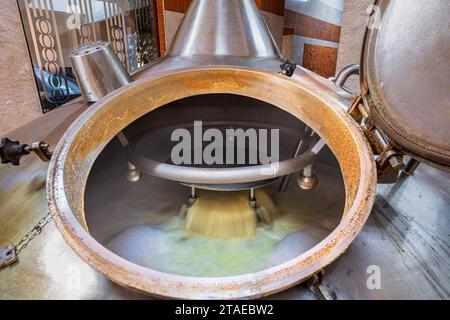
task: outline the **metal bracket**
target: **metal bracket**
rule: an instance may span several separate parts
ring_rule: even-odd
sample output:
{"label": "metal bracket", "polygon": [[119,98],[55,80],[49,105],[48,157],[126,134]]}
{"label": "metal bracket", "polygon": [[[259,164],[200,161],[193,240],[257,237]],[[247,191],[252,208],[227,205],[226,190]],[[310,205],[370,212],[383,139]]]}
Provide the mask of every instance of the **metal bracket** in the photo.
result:
{"label": "metal bracket", "polygon": [[[399,178],[399,172],[404,168],[403,159],[403,153],[392,146],[382,133],[377,129],[366,109],[365,109],[363,100],[361,96],[357,96],[353,100],[348,112],[360,126],[371,146],[373,152],[376,157],[376,161],[378,177],[377,181],[380,183],[395,183]],[[351,94],[353,93],[343,85],[351,75],[360,75],[360,66],[356,64],[345,67],[335,78],[331,79],[339,88],[346,91]]]}
{"label": "metal bracket", "polygon": [[315,274],[310,278],[306,281],[306,285],[307,289],[311,291],[319,300],[336,300],[336,293],[323,283],[323,279],[325,272],[323,269],[321,271]]}
{"label": "metal bracket", "polygon": [[290,60],[285,60],[283,64],[280,65],[281,71],[280,73],[289,77],[292,77],[296,69],[297,65],[298,64],[288,61]]}
{"label": "metal bracket", "polygon": [[407,162],[407,163],[403,169],[403,173],[409,176],[413,175],[415,171],[420,164],[420,161],[416,160],[412,158]]}
{"label": "metal bracket", "polygon": [[3,248],[0,248],[0,269],[1,269],[12,264],[13,264],[18,261],[18,257],[16,253],[15,246],[16,245],[11,244]]}
{"label": "metal bracket", "polygon": [[184,204],[183,205],[180,210],[180,217],[181,219],[185,219],[189,210],[195,203],[198,199],[196,187],[192,186],[190,188],[190,195],[186,203]]}
{"label": "metal bracket", "polygon": [[256,215],[258,222],[262,224],[265,228],[271,229],[273,226],[273,221],[270,214],[269,213],[265,207],[261,206],[258,205],[255,190],[253,187],[251,190],[250,188],[249,199],[249,205],[254,211]]}
{"label": "metal bracket", "polygon": [[[307,126],[305,126],[303,135],[297,143],[293,156],[294,158],[305,152],[319,140],[320,138],[312,129]],[[283,177],[278,190],[280,192],[285,192],[287,189],[293,175],[294,174],[290,174]],[[300,172],[304,173],[305,168]]]}
{"label": "metal bracket", "polygon": [[336,77],[332,77],[328,79],[334,82],[336,86],[342,90],[343,90],[352,95],[355,95],[350,89],[345,86],[345,84],[349,77],[353,75],[359,75],[360,73],[360,66],[357,64],[351,64],[340,71]]}
{"label": "metal bracket", "polygon": [[22,157],[28,155],[33,151],[43,162],[49,162],[53,154],[49,150],[49,145],[43,141],[34,142],[30,145],[22,144],[18,141],[13,141],[7,138],[2,138],[0,145],[0,154],[1,162],[5,164],[9,163],[15,166],[20,165],[20,161]]}
{"label": "metal bracket", "polygon": [[46,143],[42,141],[38,141],[40,142],[33,142],[29,148],[29,152],[34,152],[43,162],[47,162],[51,161],[52,153],[49,149],[49,144]]}
{"label": "metal bracket", "polygon": [[373,152],[376,157],[375,161],[376,161],[378,177],[378,183],[394,183],[398,180],[400,171],[403,169],[404,165],[403,158],[404,154],[389,143],[389,142],[373,123],[365,108],[361,97],[356,97],[347,111],[360,126],[370,145]]}

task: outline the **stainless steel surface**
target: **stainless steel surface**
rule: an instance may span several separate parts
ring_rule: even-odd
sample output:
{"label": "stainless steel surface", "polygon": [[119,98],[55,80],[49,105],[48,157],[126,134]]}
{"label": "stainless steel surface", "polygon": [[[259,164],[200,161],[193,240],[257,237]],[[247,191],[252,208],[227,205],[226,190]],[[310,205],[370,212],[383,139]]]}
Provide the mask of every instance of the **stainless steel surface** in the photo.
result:
{"label": "stainless steel surface", "polygon": [[[343,256],[326,269],[324,281],[337,295],[337,299],[449,299],[450,247],[450,218],[448,214],[450,207],[450,174],[422,164],[414,175],[396,184],[379,186],[375,207],[364,228]],[[153,299],[149,296],[120,286],[107,279],[76,255],[65,242],[52,222],[41,235],[25,250],[19,263],[0,271],[0,299]],[[1,185],[13,188],[12,180],[20,183],[21,187],[15,189],[19,194],[15,201],[3,187],[0,210],[1,226],[9,232],[0,234],[0,247],[11,241],[15,241],[46,213],[45,190],[41,189],[23,204],[23,195],[35,188],[36,182],[45,180],[46,166],[34,158],[26,163],[27,169],[26,174],[13,175],[14,170],[0,171]],[[334,188],[333,175],[319,167],[318,172],[322,183],[316,190],[306,194],[304,206],[313,207],[314,198],[327,201],[316,212],[320,217],[339,193],[327,191],[329,197],[322,199],[325,190],[319,188]],[[269,297],[269,299],[317,299],[302,284]],[[372,265],[380,266],[381,273],[381,289],[370,290],[366,285],[368,277],[367,268]],[[172,187],[178,191],[180,201],[184,200],[185,189],[168,181],[162,189],[157,182],[154,188],[167,195],[167,204],[174,204]],[[44,124],[53,128],[62,124],[43,118],[35,127]],[[34,181],[20,182],[25,176],[41,177]],[[80,287],[73,281],[73,275],[81,275]],[[97,226],[105,225],[99,214]],[[99,176],[96,183],[107,182]],[[117,186],[117,192],[121,193],[123,187]],[[110,199],[105,189],[104,198]],[[106,220],[108,208],[104,208]],[[146,181],[151,182],[151,178],[147,177]]]}
{"label": "stainless steel surface", "polygon": [[449,88],[450,68],[450,7],[448,1],[440,0],[398,1],[378,0],[376,4],[381,15],[381,25],[367,30],[361,62],[362,70],[362,80],[361,91],[374,122],[390,139],[399,148],[413,156],[447,168],[450,166],[450,92]]}
{"label": "stainless steel surface", "polygon": [[[39,298],[56,299],[103,299],[124,297],[131,298],[138,298],[142,296],[135,292],[118,286],[106,279],[77,256],[65,242],[52,221],[21,253],[18,262],[0,271],[0,295],[2,299],[35,299]],[[0,235],[0,248],[10,243],[18,243],[21,239],[48,211],[45,186],[48,164],[41,161],[35,157],[28,157],[23,159],[20,168],[9,165],[0,166],[0,224],[2,231]],[[45,141],[52,145],[56,145],[65,131],[80,114],[88,109],[89,105],[78,98],[64,106],[53,111],[8,134],[16,139],[24,141],[41,140]],[[81,280],[79,289],[69,281],[72,274],[81,274]],[[145,72],[136,74],[136,78],[145,77]]]}
{"label": "stainless steel surface", "polygon": [[70,61],[83,97],[87,102],[94,102],[98,101],[105,96],[115,90],[130,83],[131,79],[124,67],[122,63],[113,51],[109,43],[94,43],[81,47],[70,55]]}
{"label": "stainless steel surface", "polygon": [[269,30],[254,1],[242,0],[193,0],[175,36],[173,41],[164,58],[161,62],[152,67],[154,72],[159,72],[203,65],[208,66],[215,65],[244,66],[275,71],[279,71],[282,61],[280,52]]}
{"label": "stainless steel surface", "polygon": [[[190,60],[188,64],[179,65],[169,58],[151,68],[151,76],[117,90],[93,106],[75,121],[60,141],[48,171],[48,184],[47,193],[50,211],[54,214],[56,225],[71,248],[103,274],[122,285],[159,296],[169,297],[208,298],[258,297],[282,290],[304,280],[316,271],[331,262],[344,251],[362,227],[372,203],[375,180],[375,170],[368,147],[356,126],[345,113],[342,106],[348,101],[333,90],[315,91],[322,83],[299,68],[294,79],[279,75],[279,57],[270,56],[250,58],[230,55],[226,59],[212,55],[206,59],[200,55],[192,58],[178,57],[174,59]],[[90,168],[104,146],[129,124],[160,106],[177,100],[195,95],[227,93],[246,96],[276,105],[307,123],[318,131],[334,150],[342,165],[346,189],[344,217],[338,227],[331,234],[310,250],[285,264],[254,273],[234,277],[202,278],[173,275],[142,267],[121,258],[100,244],[88,233],[84,211],[84,192]],[[256,6],[244,4],[246,9],[258,15]],[[166,71],[191,66],[189,70],[174,72]],[[335,130],[331,130],[330,122],[342,124]],[[263,70],[273,70],[269,73],[249,69],[257,66]],[[79,125],[86,121],[101,121],[96,124]],[[243,65],[248,68],[233,68],[234,65]],[[87,135],[80,139],[76,134]],[[348,164],[359,163],[356,167]]]}
{"label": "stainless steel surface", "polygon": [[[284,170],[291,170],[300,171],[300,167],[296,168],[285,161],[294,157],[291,153],[295,146],[292,142],[305,135],[305,125],[296,118],[274,106],[248,97],[226,94],[217,95],[200,95],[176,101],[162,107],[138,120],[124,130],[128,138],[126,143],[121,142],[128,150],[129,161],[137,166],[141,171],[160,177],[205,189],[226,191],[250,189],[263,186],[275,181],[277,176],[282,175]],[[173,165],[170,155],[177,142],[173,141],[171,137],[174,130],[182,128],[188,131],[195,141],[194,124],[198,119],[202,119],[201,126],[202,132],[213,128],[220,131],[225,138],[227,129],[258,130],[267,130],[269,137],[273,129],[277,130],[278,158],[280,162],[262,167],[248,162],[250,157],[246,156],[247,161],[232,168],[226,165],[217,164],[213,165],[197,164]],[[223,147],[222,153],[225,157],[231,149],[229,145]],[[237,154],[236,144],[232,149],[233,154]],[[195,152],[191,150],[191,156]],[[313,146],[308,144],[309,148]]]}
{"label": "stainless steel surface", "polygon": [[[170,256],[174,251],[165,251],[166,245],[159,241],[159,249],[155,250],[149,247],[152,237],[152,233],[149,227],[155,227],[159,230],[164,230],[164,225],[179,215],[180,209],[189,196],[193,198],[202,198],[202,191],[192,194],[193,190],[172,182],[146,175],[138,183],[130,183],[125,180],[120,171],[126,161],[125,155],[119,152],[121,148],[116,141],[112,141],[104,150],[95,163],[88,178],[85,200],[86,221],[91,235],[100,243],[124,259],[148,268],[158,270],[154,264],[156,259],[161,258],[160,254]],[[264,188],[276,204],[280,215],[292,214],[301,222],[300,230],[315,228],[324,231],[297,248],[291,248],[295,253],[299,254],[320,241],[338,225],[341,218],[345,203],[345,194],[342,176],[334,158],[333,163],[335,167],[331,167],[319,164],[317,170],[326,183],[318,190],[308,193],[302,191],[294,186],[282,194],[278,193],[275,185]],[[193,265],[198,261],[197,257],[186,257],[185,262],[179,263],[178,272],[184,272],[184,263]],[[249,191],[249,200],[256,199],[255,205],[258,206],[258,192],[253,193]],[[248,274],[252,271],[249,266],[241,266]],[[283,256],[278,256],[277,264],[282,263]],[[203,258],[208,260],[208,253],[203,251]],[[330,196],[323,200],[323,194]],[[166,271],[175,275],[180,273]],[[209,239],[200,239],[205,243]],[[149,259],[140,259],[146,255]],[[282,243],[283,248],[287,243]],[[178,262],[185,260],[181,258]]]}
{"label": "stainless steel surface", "polygon": [[268,179],[260,180],[252,182],[234,183],[212,183],[207,184],[195,183],[181,183],[181,184],[189,187],[193,187],[204,190],[217,191],[239,191],[248,190],[254,188],[259,188],[264,187],[276,182],[278,178],[274,178],[272,179]]}
{"label": "stainless steel surface", "polygon": [[[0,169],[0,222],[6,232],[0,234],[1,245],[16,241],[45,214],[47,205],[44,187],[47,172],[48,199],[58,230],[52,224],[24,251],[20,262],[0,272],[0,296],[7,298],[148,298],[126,287],[165,297],[210,298],[260,297],[292,287],[329,265],[324,281],[333,287],[339,298],[417,298],[449,298],[449,194],[450,176],[425,165],[418,168],[413,176],[387,189],[381,187],[370,222],[354,243],[350,245],[362,228],[369,214],[375,195],[375,168],[369,147],[359,128],[345,111],[349,105],[348,95],[333,84],[298,67],[292,79],[276,74],[277,58],[245,60],[240,57],[198,57],[169,57],[149,70],[144,79],[119,90],[93,106],[75,121],[59,142],[49,169],[31,158],[24,162],[24,170],[18,173],[9,167]],[[273,104],[299,118],[324,138],[338,159],[341,173],[318,166],[318,174],[323,182],[314,190],[292,201],[281,201],[287,206],[309,206],[315,224],[323,223],[322,214],[341,205],[343,214],[328,227],[332,232],[306,252],[283,264],[262,271],[235,277],[201,278],[177,276],[145,268],[124,259],[104,246],[105,237],[133,222],[142,222],[143,216],[137,210],[106,224],[110,210],[106,204],[110,201],[122,205],[140,205],[133,197],[143,197],[136,190],[143,192],[140,184],[150,184],[161,198],[155,204],[174,210],[174,196],[185,200],[190,193],[180,185],[147,177],[135,183],[128,182],[114,166],[117,162],[109,161],[111,173],[106,176],[121,179],[131,187],[127,190],[100,177],[94,181],[103,186],[103,193],[85,193],[93,164],[100,159],[105,147],[127,125],[162,105],[193,95],[225,92],[244,95]],[[85,105],[72,109],[58,110],[24,129],[16,132],[19,138],[40,138],[54,145]],[[375,265],[381,269],[381,290],[372,290],[367,286],[368,268]],[[277,294],[276,298],[311,298],[310,294],[300,286]],[[345,196],[337,186],[333,178],[342,173],[345,187]],[[175,72],[166,71],[187,67],[192,69]],[[124,288],[113,284],[106,277],[120,283]],[[94,204],[90,211],[84,200]],[[351,251],[337,259],[349,246]],[[207,63],[215,66],[193,68]],[[117,206],[115,213],[119,216],[121,207]],[[230,67],[244,65],[247,69]],[[259,70],[248,70],[257,65]],[[107,201],[98,201],[97,195]],[[156,218],[165,218],[156,212]],[[408,286],[418,290],[405,290]],[[125,190],[127,196],[120,200]],[[88,262],[83,262],[74,252]]]}
{"label": "stainless steel surface", "polygon": [[16,262],[17,262],[18,258],[16,254],[15,247],[15,245],[11,244],[8,245],[2,248],[0,248],[0,270]]}
{"label": "stainless steel surface", "polygon": [[[346,252],[327,269],[324,278],[325,283],[337,292],[337,299],[432,299],[449,298],[450,285],[448,276],[450,272],[449,255],[450,239],[448,235],[450,228],[450,174],[423,164],[412,176],[395,184],[379,186],[374,210],[362,231]],[[5,299],[151,299],[151,297],[120,286],[110,281],[76,255],[66,243],[52,222],[22,253],[20,262],[0,271],[0,298]],[[0,235],[0,247],[17,241],[46,213],[47,205],[44,185],[48,167],[36,158],[24,159],[21,170],[11,166],[0,167],[0,222],[3,231]],[[87,108],[79,102],[53,112],[10,134],[22,140],[41,139],[55,145],[66,129],[79,114]],[[317,299],[304,286],[297,286],[269,297],[275,299]],[[366,285],[369,275],[366,269],[372,265],[380,266],[381,273],[381,289],[370,290]],[[320,168],[318,173],[322,182],[316,191],[319,200],[332,201],[333,197],[328,189],[328,197],[323,198],[324,191],[320,188],[333,185],[332,176],[329,172],[322,174]],[[167,181],[168,188],[180,189],[180,202],[185,198],[185,189]],[[315,196],[308,193],[305,204],[310,207]],[[167,203],[173,204],[174,200],[171,191],[162,193],[168,196]],[[73,281],[75,275],[80,275],[81,282]],[[327,206],[317,209],[321,215]],[[99,226],[105,224],[99,215]],[[105,198],[108,202],[111,197],[106,194]],[[159,183],[156,189],[160,190]]]}
{"label": "stainless steel surface", "polygon": [[36,141],[31,143],[31,147],[30,145],[27,149],[27,151],[32,152],[33,152],[44,162],[49,162],[51,158],[52,154],[52,153],[49,149],[50,146],[46,143],[42,141]]}
{"label": "stainless steel surface", "polygon": [[[151,68],[153,73],[160,73],[178,69],[215,65],[242,66],[279,71],[282,60],[279,50],[266,24],[254,2],[245,0],[223,0],[215,1],[195,0],[191,4],[164,59]],[[261,186],[271,182],[276,177],[286,174],[284,169],[290,163],[286,162],[280,163],[280,175],[276,171],[279,167],[267,166],[255,168],[223,169],[210,169],[188,168],[159,163],[146,158],[134,150],[132,143],[127,149],[130,155],[130,161],[141,171],[161,177],[184,183],[195,183],[198,187],[215,188],[208,184],[221,184],[218,189],[225,190],[227,182],[234,189],[240,189],[245,187],[242,183],[262,181]],[[247,177],[242,176],[247,171],[251,171]],[[226,177],[226,181],[218,181]],[[240,175],[242,182],[238,179]],[[233,178],[232,173],[236,172]]]}
{"label": "stainless steel surface", "polygon": [[[151,299],[151,297],[117,285],[106,278],[79,258],[65,242],[52,222],[23,252],[19,263],[0,271],[0,299],[31,299],[35,298],[56,299]],[[166,218],[161,212],[167,212],[166,217],[172,214],[176,215],[180,204],[185,200],[190,190],[177,184],[146,176],[137,184],[127,182],[121,174],[121,169],[126,157],[117,157],[118,145],[112,153],[107,153],[114,161],[108,161],[106,166],[100,165],[91,177],[90,185],[99,192],[89,199],[89,206],[94,205],[89,211],[91,219],[90,226],[94,229],[99,241],[103,241],[117,229],[148,222],[148,216],[140,213],[143,198],[147,199],[145,206],[155,222]],[[318,224],[330,229],[338,223],[343,206],[344,195],[339,171],[326,167],[322,167],[319,171],[325,182],[322,189],[313,194],[298,195],[295,203],[286,202],[283,207],[299,211],[298,205],[308,212],[307,217],[311,218],[311,225]],[[23,205],[27,215],[20,208],[20,204],[7,196],[1,198],[0,220],[9,233],[0,235],[0,246],[8,239],[19,240],[21,235],[46,213],[45,189],[39,189],[28,201],[33,202],[33,207],[29,202]],[[16,184],[8,185],[19,193],[16,200],[23,201],[23,194],[45,180],[46,168],[36,160],[37,168],[24,163],[27,167],[26,176],[35,175],[40,177],[33,182],[21,183],[22,176],[0,174],[1,185],[5,185],[5,178],[20,183],[20,188],[14,188]],[[67,126],[71,122],[63,121],[57,123],[46,117],[39,122],[60,127]],[[131,214],[127,216],[123,214],[127,204],[132,206],[126,210]],[[322,196],[325,192],[330,196],[324,202]],[[297,289],[293,292],[298,299]],[[111,183],[111,177],[118,183]],[[125,202],[119,200],[127,198]]]}
{"label": "stainless steel surface", "polygon": [[193,199],[197,198],[196,192],[196,188],[194,187],[189,188],[191,189],[190,198]]}
{"label": "stainless steel surface", "polygon": [[131,182],[138,182],[142,175],[141,171],[137,169],[134,165],[129,162],[127,162],[126,176],[127,180]]}
{"label": "stainless steel surface", "polygon": [[[300,68],[292,78],[274,73],[231,67],[205,67],[147,77],[118,90],[90,108],[66,132],[56,149],[49,168],[47,191],[50,209],[54,216],[56,224],[69,245],[86,261],[109,278],[123,285],[158,296],[177,298],[229,298],[248,297],[254,298],[272,294],[290,287],[304,280],[333,261],[342,254],[361,229],[370,211],[374,197],[375,179],[375,166],[368,145],[356,123],[348,116],[340,104],[349,103],[333,90],[329,90]],[[326,142],[340,163],[345,183],[346,201],[342,220],[336,229],[318,244],[308,251],[285,263],[257,272],[233,277],[189,277],[170,274],[143,267],[119,257],[99,243],[89,234],[84,207],[86,181],[94,161],[108,142],[127,126],[160,106],[194,95],[224,93],[247,96],[276,106],[300,119],[324,139],[318,146]]]}
{"label": "stainless steel surface", "polygon": [[[184,49],[176,54],[169,55],[148,69],[149,77],[116,91],[95,105],[75,122],[61,140],[49,169],[48,182],[48,197],[50,210],[54,213],[57,226],[71,248],[90,264],[109,278],[123,285],[158,296],[184,298],[216,298],[259,297],[277,292],[304,280],[336,259],[347,247],[361,229],[373,202],[375,179],[375,167],[367,144],[360,131],[344,111],[349,102],[349,95],[342,91],[336,90],[336,86],[300,68],[290,78],[279,74],[281,61],[278,50],[272,51],[267,49],[275,45],[254,4],[249,1],[194,1],[185,19],[196,17],[192,23],[183,24],[182,29],[191,24],[190,39],[180,33],[174,41],[186,41],[194,49],[193,38],[208,35],[210,47],[199,45],[205,52],[192,51]],[[189,277],[170,274],[142,267],[119,257],[96,241],[89,233],[83,204],[85,184],[92,164],[106,144],[118,133],[134,121],[161,106],[188,97],[205,94],[220,94],[225,93],[245,96],[272,104],[290,113],[317,131],[329,145],[340,161],[346,189],[346,205],[341,223],[331,234],[309,251],[282,265],[241,276],[210,278]],[[226,27],[242,26],[243,30],[230,32],[225,44],[214,20],[209,20],[209,16],[219,16],[218,8],[214,3],[227,9],[226,20],[241,17],[250,24],[242,25],[237,22]],[[254,40],[258,47],[244,54],[236,49],[231,50],[225,55],[217,55],[222,45],[232,46],[238,40],[241,48],[251,48]],[[241,36],[248,31],[255,39]],[[78,142],[83,141],[82,147]]]}
{"label": "stainless steel surface", "polygon": [[[324,279],[335,288],[339,299],[450,299],[450,214],[450,173],[422,164],[411,177],[404,178],[395,184],[378,186],[377,197],[373,210],[363,230],[346,253],[328,269]],[[366,284],[374,269],[367,269],[371,266],[379,267],[381,284],[380,289],[369,289]]]}
{"label": "stainless steel surface", "polygon": [[[279,188],[279,191],[282,192],[286,191],[287,188],[290,182],[292,175],[293,174],[290,174],[282,177]],[[293,157],[296,157],[300,152],[304,145],[304,137],[302,137],[297,144],[295,152],[293,153]]]}
{"label": "stainless steel surface", "polygon": [[405,166],[402,170],[403,173],[407,175],[413,175],[415,171],[420,164],[420,161],[414,160],[416,159],[411,158],[405,165]]}
{"label": "stainless steel surface", "polygon": [[282,59],[279,50],[271,34],[254,1],[242,0],[218,0],[214,1],[204,0],[194,0],[188,10],[167,53],[167,57],[179,57],[188,58],[196,56],[214,56],[219,58],[224,57],[240,57],[246,59],[261,59],[265,58],[276,59]]}
{"label": "stainless steel surface", "polygon": [[323,275],[325,274],[325,270],[322,270],[322,271],[316,274],[308,280],[307,280],[305,284],[308,289],[309,290],[316,296],[318,300],[336,300],[336,296],[333,290],[323,282]]}

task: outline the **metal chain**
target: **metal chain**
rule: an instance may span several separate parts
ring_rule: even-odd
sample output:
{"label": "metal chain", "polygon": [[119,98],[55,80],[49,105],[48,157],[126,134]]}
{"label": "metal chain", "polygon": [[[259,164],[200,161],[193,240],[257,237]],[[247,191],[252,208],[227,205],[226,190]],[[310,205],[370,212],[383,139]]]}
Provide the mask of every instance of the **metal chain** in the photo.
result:
{"label": "metal chain", "polygon": [[15,247],[15,252],[17,256],[22,250],[26,248],[31,241],[38,235],[42,232],[46,225],[53,219],[51,213],[49,212],[27,233]]}

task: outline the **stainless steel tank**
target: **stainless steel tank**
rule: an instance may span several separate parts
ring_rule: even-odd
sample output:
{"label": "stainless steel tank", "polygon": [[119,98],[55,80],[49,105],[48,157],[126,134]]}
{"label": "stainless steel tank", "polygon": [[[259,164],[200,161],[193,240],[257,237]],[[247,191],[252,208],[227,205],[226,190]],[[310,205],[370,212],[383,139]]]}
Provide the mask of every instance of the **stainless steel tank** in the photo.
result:
{"label": "stainless steel tank", "polygon": [[[198,0],[193,2],[186,15],[171,48],[163,59],[135,77],[133,82],[113,92],[89,107],[80,101],[48,115],[54,125],[46,126],[43,119],[10,135],[15,138],[28,141],[35,139],[38,128],[40,139],[56,146],[49,167],[27,157],[18,168],[1,166],[2,202],[2,214],[7,232],[1,235],[2,242],[15,238],[48,206],[58,230],[49,227],[32,243],[39,248],[24,250],[19,263],[0,272],[0,284],[5,287],[6,296],[36,297],[43,291],[48,297],[137,297],[129,291],[114,286],[93,270],[97,271],[119,285],[159,297],[178,298],[256,298],[280,292],[301,283],[328,266],[344,253],[362,229],[375,203],[377,181],[397,181],[405,150],[392,143],[393,134],[371,124],[372,96],[365,84],[372,69],[366,67],[373,60],[363,51],[363,97],[354,97],[343,88],[302,68],[285,63],[253,1],[214,1]],[[161,177],[191,185],[213,184],[226,185],[262,181],[245,167],[236,174],[231,167],[214,174],[217,179],[202,178],[185,168],[157,171],[164,161],[155,163],[146,171],[156,177],[147,176],[134,184],[121,178],[128,162],[136,169],[145,171],[147,161],[129,150],[128,140],[143,132],[146,124],[160,122],[168,126],[174,114],[183,119],[193,119],[198,114],[206,115],[204,99],[214,106],[225,97],[235,102],[216,108],[214,121],[229,119],[218,115],[224,107],[228,116],[235,110],[232,119],[254,121],[265,115],[272,115],[276,125],[292,122],[293,138],[300,136],[306,126],[316,132],[331,151],[326,160],[332,167],[324,167],[314,154],[313,159],[318,161],[318,178],[328,182],[319,184],[318,190],[279,196],[280,201],[293,210],[309,203],[315,225],[326,227],[323,203],[333,208],[332,223],[328,224],[329,232],[294,257],[254,272],[225,276],[189,276],[152,269],[134,262],[107,247],[107,239],[123,228],[165,219],[154,205],[148,216],[133,213],[147,194],[161,197],[157,203],[170,205],[182,203],[186,188]],[[66,277],[57,273],[74,264],[87,282],[73,292],[64,291]],[[40,274],[47,275],[36,280],[34,289],[13,291],[16,277],[35,277],[27,272],[34,264]],[[388,1],[382,1],[382,16],[386,24],[398,12],[410,11]],[[298,160],[296,170],[281,172],[282,176],[295,172],[312,163],[289,153],[282,162],[286,165]],[[440,168],[448,167],[448,161],[432,156],[425,159]],[[365,46],[381,40],[369,29]],[[117,207],[122,204],[131,209],[129,215],[120,215]],[[297,139],[288,139],[286,150],[295,151]],[[436,212],[448,209],[448,189],[442,206]],[[436,104],[448,100],[444,91],[436,99]],[[414,159],[424,160],[423,152],[418,156],[410,149]],[[448,294],[448,284],[443,283],[442,296]],[[344,256],[334,265],[350,263]],[[77,259],[71,251],[83,259],[92,269]],[[336,280],[348,289],[345,279]],[[24,218],[12,221],[20,212]],[[128,139],[115,139],[124,134]],[[227,173],[234,177],[227,180]]]}

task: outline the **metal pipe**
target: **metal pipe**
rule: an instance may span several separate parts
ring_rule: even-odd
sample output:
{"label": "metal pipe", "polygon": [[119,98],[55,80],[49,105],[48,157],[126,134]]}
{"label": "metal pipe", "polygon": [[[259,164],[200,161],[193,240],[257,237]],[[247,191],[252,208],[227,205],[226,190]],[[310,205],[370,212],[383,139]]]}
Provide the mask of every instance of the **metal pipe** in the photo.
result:
{"label": "metal pipe", "polygon": [[134,149],[132,144],[126,148],[130,161],[141,171],[154,176],[165,179],[183,183],[194,184],[217,184],[240,183],[259,181],[279,177],[299,171],[303,168],[313,163],[318,153],[325,145],[324,141],[320,140],[308,151],[297,157],[279,162],[262,165],[227,168],[201,168],[181,166],[162,163],[155,161],[145,157]]}
{"label": "metal pipe", "polygon": [[353,92],[344,86],[345,83],[351,75],[359,75],[360,71],[360,65],[358,64],[351,64],[341,70],[336,77],[330,79],[335,83],[336,86],[345,91],[351,94],[353,94]]}
{"label": "metal pipe", "polygon": [[191,198],[195,199],[197,197],[196,193],[196,189],[193,185],[191,188]]}
{"label": "metal pipe", "polygon": [[312,176],[314,173],[314,165],[310,165],[306,166],[303,170],[303,175],[307,176],[308,177]]}
{"label": "metal pipe", "polygon": [[252,188],[250,190],[250,200],[255,200],[255,190],[256,189]]}
{"label": "metal pipe", "polygon": [[[299,154],[303,153],[311,142],[310,141],[306,141],[306,137],[302,137],[299,141],[296,147],[296,149],[293,155],[294,158],[298,156]],[[285,192],[289,184],[292,177],[292,173],[283,177],[281,183],[279,187],[279,192]],[[315,133],[312,129],[307,126],[305,128],[305,135],[309,136],[309,138],[313,137]]]}
{"label": "metal pipe", "polygon": [[249,204],[251,208],[256,209],[257,207],[256,203],[255,188],[251,188],[249,191]]}
{"label": "metal pipe", "polygon": [[[285,192],[288,186],[292,176],[292,174],[290,174],[283,177],[281,183],[280,182],[279,192]],[[296,157],[301,153],[304,148],[305,144],[303,139],[304,138],[300,139],[298,143],[295,151],[293,156]]]}
{"label": "metal pipe", "polygon": [[[314,140],[313,137],[316,135],[317,140],[319,138],[318,137],[312,129],[306,125],[305,130],[305,135],[308,138],[302,137],[298,143],[293,156],[294,158],[305,151],[308,147],[308,146],[312,144]],[[292,177],[292,173],[288,175],[284,176],[278,189],[279,192],[285,192],[287,188],[288,187]]]}

